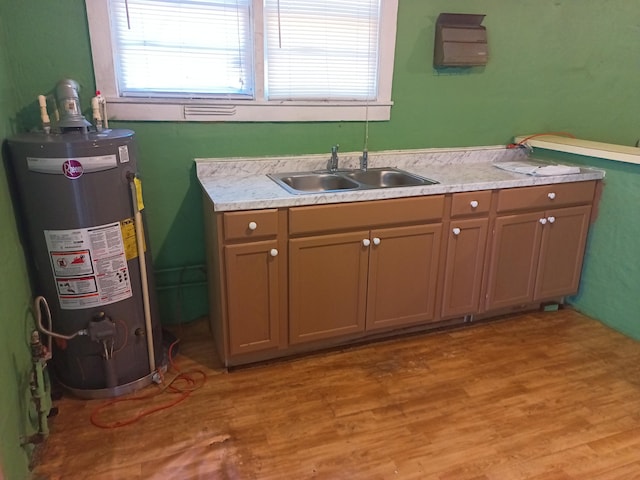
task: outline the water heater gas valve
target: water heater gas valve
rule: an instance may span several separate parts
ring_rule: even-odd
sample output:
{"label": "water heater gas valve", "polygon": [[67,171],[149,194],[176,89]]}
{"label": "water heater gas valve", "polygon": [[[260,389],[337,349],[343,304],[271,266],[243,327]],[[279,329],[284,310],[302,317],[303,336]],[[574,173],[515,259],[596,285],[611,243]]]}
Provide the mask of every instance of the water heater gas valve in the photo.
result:
{"label": "water heater gas valve", "polygon": [[113,340],[116,336],[116,324],[103,312],[99,312],[89,324],[87,328],[89,337],[96,342],[103,342],[106,340]]}

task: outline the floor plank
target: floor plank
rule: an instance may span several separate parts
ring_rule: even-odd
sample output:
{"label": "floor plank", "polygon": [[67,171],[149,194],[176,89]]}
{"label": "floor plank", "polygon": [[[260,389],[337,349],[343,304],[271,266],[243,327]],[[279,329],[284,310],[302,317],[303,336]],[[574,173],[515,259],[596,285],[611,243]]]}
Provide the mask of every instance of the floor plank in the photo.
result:
{"label": "floor plank", "polygon": [[[182,326],[177,333],[182,340],[176,365],[184,371],[199,369],[207,374],[206,384],[182,403],[125,427],[106,430],[92,426],[88,419],[101,400],[86,401],[67,396],[57,402],[60,414],[51,421],[51,431],[34,472],[34,479],[263,479],[437,479],[441,480],[562,479],[627,479],[640,477],[640,344],[568,308],[557,312],[537,312],[445,332],[418,335],[239,369],[228,374],[218,363],[205,321]],[[105,416],[127,418],[149,405],[123,405]],[[137,396],[158,388],[151,385]],[[149,404],[169,399],[166,394]]]}

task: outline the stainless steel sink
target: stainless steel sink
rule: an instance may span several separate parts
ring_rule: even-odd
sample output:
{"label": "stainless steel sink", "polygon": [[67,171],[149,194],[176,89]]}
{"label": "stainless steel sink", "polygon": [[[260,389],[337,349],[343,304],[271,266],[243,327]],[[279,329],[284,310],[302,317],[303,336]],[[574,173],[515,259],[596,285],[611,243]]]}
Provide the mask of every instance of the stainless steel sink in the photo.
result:
{"label": "stainless steel sink", "polygon": [[285,189],[295,194],[304,193],[323,193],[357,189],[361,186],[356,182],[347,178],[333,173],[323,172],[299,172],[301,173],[269,174],[268,176]]}
{"label": "stainless steel sink", "polygon": [[430,185],[438,183],[436,181],[415,175],[405,171],[394,168],[373,168],[366,170],[355,170],[350,172],[344,173],[345,176],[369,187],[378,188],[401,187],[409,186]]}
{"label": "stainless steel sink", "polygon": [[345,191],[374,189],[396,187],[419,186],[438,184],[437,181],[426,178],[392,167],[385,168],[373,168],[366,170],[346,170],[334,172],[324,171],[298,172],[274,174],[267,175],[283,188],[293,194],[314,193],[325,193]]}

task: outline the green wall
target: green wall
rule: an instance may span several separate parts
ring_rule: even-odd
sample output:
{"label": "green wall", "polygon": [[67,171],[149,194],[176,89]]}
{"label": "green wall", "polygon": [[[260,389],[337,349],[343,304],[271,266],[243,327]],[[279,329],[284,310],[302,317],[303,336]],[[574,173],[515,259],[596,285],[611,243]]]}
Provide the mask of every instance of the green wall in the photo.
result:
{"label": "green wall", "polygon": [[[23,479],[27,477],[30,449],[20,447],[20,436],[33,434],[33,429],[28,413],[30,405],[29,384],[31,364],[30,360],[29,335],[32,329],[32,320],[28,312],[31,301],[31,295],[23,251],[19,241],[5,169],[0,166],[0,260],[2,271],[0,278],[0,476],[4,473],[6,480]],[[4,48],[0,52],[0,140],[12,132],[8,113],[15,111],[15,97]],[[0,40],[2,45],[6,45],[6,40],[3,21],[0,17]]]}
{"label": "green wall", "polygon": [[[514,3],[499,0],[400,0],[392,120],[371,125],[369,150],[503,144],[514,135],[564,129],[584,139],[631,145],[640,137],[637,120],[640,109],[637,80],[640,73],[640,4],[624,0],[523,0]],[[200,281],[198,269],[183,276],[180,267],[204,263],[200,194],[194,174],[193,157],[253,156],[328,152],[331,144],[340,143],[342,152],[362,148],[363,130],[362,123],[272,124],[112,122],[112,126],[133,129],[137,132],[151,240],[156,269],[170,269],[168,287],[183,281]],[[1,0],[0,35],[0,137],[36,126],[38,118],[36,95],[50,91],[60,78],[73,77],[83,86],[82,103],[88,109],[94,83],[83,0],[58,0],[54,2]],[[581,291],[573,300],[581,310],[636,338],[640,338],[640,297],[637,293],[640,225],[635,207],[640,186],[640,167],[576,156],[575,160],[608,170],[599,218],[590,235]],[[18,436],[33,432],[27,417],[29,356],[28,349],[30,290],[16,227],[4,169],[0,169],[0,263],[3,267],[0,277],[0,463],[7,479],[25,479],[29,453],[18,445]],[[486,68],[434,71],[431,65],[435,19],[440,12],[485,13],[490,45],[490,61]],[[191,319],[207,311],[204,287],[160,290],[166,322]]]}
{"label": "green wall", "polygon": [[[514,135],[563,129],[586,139],[633,146],[640,135],[637,122],[640,103],[637,80],[640,72],[640,4],[624,0],[522,0],[513,3],[502,0],[400,0],[395,68],[392,120],[370,125],[369,150],[504,144]],[[363,124],[338,122],[317,124],[112,122],[112,126],[135,129],[139,140],[139,166],[144,182],[145,202],[156,269],[169,269],[169,288],[193,275],[196,283],[203,278],[197,268],[183,277],[181,267],[204,263],[203,229],[199,189],[194,174],[193,157],[253,156],[328,152],[330,145],[340,142],[342,152],[362,148]],[[2,49],[0,55],[0,136],[34,127],[38,121],[37,94],[49,92],[61,77],[75,78],[84,89],[81,96],[86,111],[95,88],[83,0],[23,1],[0,0]],[[574,300],[579,309],[639,339],[640,269],[636,268],[639,252],[640,223],[635,209],[640,183],[640,167],[587,158],[575,159],[608,170],[599,218],[590,235],[581,292]],[[3,169],[0,174],[0,265],[4,265],[0,277],[0,329],[0,459],[8,479],[24,478],[29,456],[17,445],[17,437],[29,429],[25,411],[28,405],[25,392],[29,363],[27,343],[30,292]],[[435,19],[440,12],[484,13],[490,45],[490,63],[483,69],[435,71],[431,65]],[[188,320],[206,312],[205,289],[198,287],[160,290],[165,322]]]}
{"label": "green wall", "polygon": [[616,329],[636,339],[640,339],[640,297],[638,293],[640,248],[637,243],[640,236],[640,218],[637,211],[637,201],[640,190],[640,165],[630,164],[574,155],[561,155],[557,153],[540,150],[538,156],[558,161],[566,160],[606,170],[603,195],[597,214],[596,223],[588,238],[587,250],[579,294],[569,300],[576,308],[590,316],[601,320]]}
{"label": "green wall", "polygon": [[[581,138],[630,145],[640,136],[636,123],[640,102],[637,92],[640,4],[623,0],[521,0],[513,3],[502,0],[400,0],[395,66],[392,120],[370,125],[369,150],[504,144],[514,135],[564,129]],[[194,174],[193,157],[248,156],[328,152],[330,145],[340,143],[342,151],[362,149],[363,123],[332,122],[319,124],[111,122],[111,126],[135,129],[139,142],[140,160],[155,267],[160,270],[204,263],[204,250],[199,189]],[[94,84],[83,0],[59,0],[51,2],[1,0],[6,21],[12,75],[17,88],[17,122],[27,129],[37,123],[36,95],[50,91],[61,77],[75,78],[83,87],[82,102],[87,111]],[[484,68],[436,71],[431,67],[435,19],[440,12],[484,13],[490,46],[490,63]],[[613,281],[599,282],[601,270],[590,264],[598,257],[590,252],[585,271],[585,285],[598,285],[577,298],[578,305],[632,335],[640,337],[640,327],[632,316],[621,316],[620,304],[633,303]],[[163,307],[165,322],[176,321],[176,310],[187,321],[207,310],[204,287],[182,291],[184,305]],[[611,175],[603,201],[603,211],[615,212],[620,202],[627,202],[632,192]],[[625,249],[615,249],[599,239],[604,223],[596,224],[590,245],[615,265],[628,263],[618,252],[632,249],[632,238]],[[160,291],[162,302],[174,302],[179,293],[172,289]],[[631,272],[629,283],[638,283],[640,274]],[[608,308],[596,309],[591,306],[600,306],[606,300]]]}

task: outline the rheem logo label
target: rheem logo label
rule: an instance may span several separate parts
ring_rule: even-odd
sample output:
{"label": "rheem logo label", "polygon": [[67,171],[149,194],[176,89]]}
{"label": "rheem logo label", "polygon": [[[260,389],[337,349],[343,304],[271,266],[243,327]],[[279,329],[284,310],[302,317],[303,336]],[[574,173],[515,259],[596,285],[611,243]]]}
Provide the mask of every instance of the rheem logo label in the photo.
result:
{"label": "rheem logo label", "polygon": [[63,173],[67,178],[71,179],[75,179],[80,177],[83,173],[83,168],[81,163],[77,160],[69,159],[64,162],[62,167]]}

